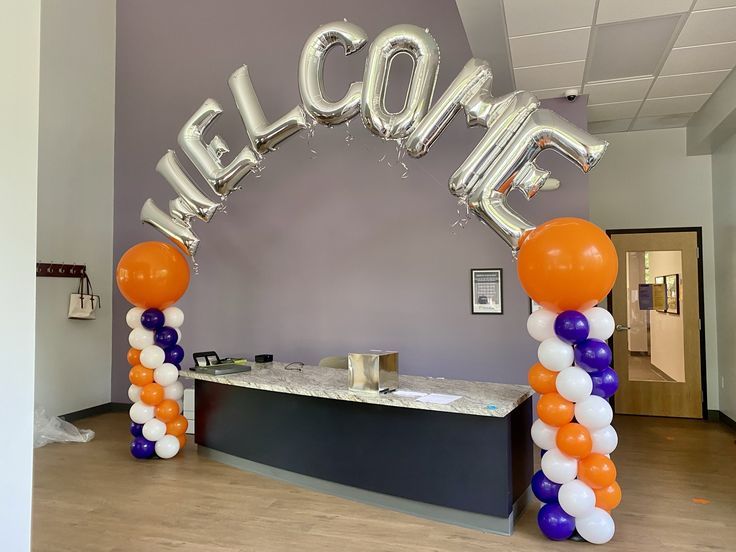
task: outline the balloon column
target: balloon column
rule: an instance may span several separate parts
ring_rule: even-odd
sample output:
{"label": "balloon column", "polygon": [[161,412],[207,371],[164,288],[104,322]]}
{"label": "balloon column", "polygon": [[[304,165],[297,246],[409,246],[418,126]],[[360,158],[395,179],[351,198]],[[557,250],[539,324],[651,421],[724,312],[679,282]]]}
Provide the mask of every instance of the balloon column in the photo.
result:
{"label": "balloon column", "polygon": [[532,489],[538,499],[544,503],[538,514],[538,524],[544,535],[553,540],[564,540],[576,533],[589,542],[599,544],[608,542],[614,536],[615,526],[610,513],[621,501],[621,490],[616,480],[616,468],[610,457],[619,439],[611,424],[612,410],[607,400],[618,389],[617,373],[610,368],[611,352],[606,342],[614,330],[614,320],[607,310],[595,306],[612,288],[617,274],[618,262],[614,246],[602,230],[588,221],[571,218],[562,218],[549,221],[524,235],[518,257],[518,274],[523,287],[529,296],[543,307],[529,317],[527,327],[531,336],[539,342],[538,361],[529,371],[529,384],[541,395],[537,407],[538,418],[531,429],[533,442],[543,450],[541,469],[533,476]]}
{"label": "balloon column", "polygon": [[117,267],[116,278],[120,293],[135,306],[127,312],[126,321],[131,330],[127,358],[130,365],[128,395],[133,404],[130,409],[131,454],[137,459],[147,459],[156,456],[167,459],[176,455],[186,442],[187,419],[182,415],[183,387],[178,374],[185,353],[180,345],[181,337],[180,327],[184,318],[183,311],[172,305],[186,292],[190,277],[188,263],[175,247],[162,242],[144,242],[134,246],[124,253]]}

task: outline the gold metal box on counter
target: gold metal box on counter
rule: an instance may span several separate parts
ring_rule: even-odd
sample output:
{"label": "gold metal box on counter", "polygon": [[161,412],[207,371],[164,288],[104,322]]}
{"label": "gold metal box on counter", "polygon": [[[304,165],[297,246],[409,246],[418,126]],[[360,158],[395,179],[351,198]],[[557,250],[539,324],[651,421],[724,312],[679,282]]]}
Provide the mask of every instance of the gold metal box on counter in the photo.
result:
{"label": "gold metal box on counter", "polygon": [[372,392],[376,393],[398,389],[398,353],[390,351],[371,351],[367,353],[350,353],[348,357],[349,389],[358,392]]}

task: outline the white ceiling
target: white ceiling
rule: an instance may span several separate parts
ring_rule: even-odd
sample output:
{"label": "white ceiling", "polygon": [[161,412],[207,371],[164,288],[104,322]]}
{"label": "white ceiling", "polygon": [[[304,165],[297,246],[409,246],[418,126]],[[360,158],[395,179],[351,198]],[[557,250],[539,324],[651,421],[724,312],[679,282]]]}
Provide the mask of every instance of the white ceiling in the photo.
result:
{"label": "white ceiling", "polygon": [[[531,90],[541,98],[562,97],[569,88],[589,95],[589,129],[594,133],[685,126],[691,115],[699,110],[736,64],[736,0],[456,0],[466,28],[492,16],[495,21],[503,11],[508,44],[506,58],[512,72],[513,88]],[[489,47],[481,33],[467,33],[473,52]],[[503,10],[490,11],[488,7],[502,5]]]}

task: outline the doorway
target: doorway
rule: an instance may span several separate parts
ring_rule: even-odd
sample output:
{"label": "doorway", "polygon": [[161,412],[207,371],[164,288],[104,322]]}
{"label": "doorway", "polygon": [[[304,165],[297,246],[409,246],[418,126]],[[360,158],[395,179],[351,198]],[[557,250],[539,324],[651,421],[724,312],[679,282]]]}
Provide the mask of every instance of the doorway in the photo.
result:
{"label": "doorway", "polygon": [[701,242],[701,228],[681,228],[677,229],[613,230],[608,231],[616,249],[619,263],[618,277],[609,297],[609,307],[616,322],[616,329],[612,338],[613,366],[619,376],[620,386],[615,398],[615,413],[692,418],[703,418],[706,410],[705,400],[704,351]]}

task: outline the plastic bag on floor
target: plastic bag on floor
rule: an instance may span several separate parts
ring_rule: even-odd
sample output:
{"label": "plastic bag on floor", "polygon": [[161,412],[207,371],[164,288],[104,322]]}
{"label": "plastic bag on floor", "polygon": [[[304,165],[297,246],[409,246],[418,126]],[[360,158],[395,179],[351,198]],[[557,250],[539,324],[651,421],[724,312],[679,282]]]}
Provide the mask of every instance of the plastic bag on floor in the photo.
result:
{"label": "plastic bag on floor", "polygon": [[58,417],[49,417],[44,408],[36,406],[34,413],[34,448],[38,448],[52,442],[87,442],[93,439],[95,435],[94,431],[87,429],[78,429],[72,424]]}

